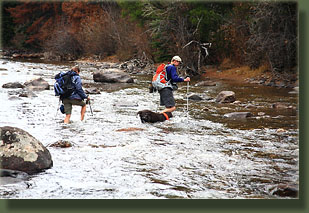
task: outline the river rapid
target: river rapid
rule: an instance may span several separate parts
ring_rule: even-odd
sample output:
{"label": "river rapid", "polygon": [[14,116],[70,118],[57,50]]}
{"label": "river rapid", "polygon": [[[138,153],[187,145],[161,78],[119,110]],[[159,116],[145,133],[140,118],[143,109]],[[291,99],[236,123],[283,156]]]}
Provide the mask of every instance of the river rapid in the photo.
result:
{"label": "river rapid", "polygon": [[[225,199],[282,198],[272,193],[277,186],[283,184],[298,187],[299,183],[298,94],[293,94],[292,89],[268,87],[250,84],[241,84],[230,81],[217,81],[217,86],[207,87],[194,86],[200,79],[195,79],[190,83],[189,94],[196,94],[203,98],[202,102],[189,100],[189,109],[187,113],[187,83],[178,83],[179,89],[174,94],[176,100],[177,108],[170,120],[162,123],[148,124],[142,123],[137,115],[138,110],[149,109],[155,111],[163,109],[158,106],[159,93],[148,93],[149,75],[131,75],[135,80],[135,84],[105,84],[93,82],[92,75],[96,68],[89,65],[81,65],[81,76],[84,85],[100,89],[100,94],[89,95],[92,99],[91,105],[93,116],[88,105],[84,122],[80,121],[80,107],[74,106],[70,124],[63,124],[64,115],[58,110],[59,102],[53,91],[54,76],[60,71],[68,71],[72,64],[41,63],[28,61],[15,61],[0,59],[0,126],[11,126],[20,128],[28,132],[44,144],[52,155],[53,167],[41,173],[31,176],[29,180],[8,184],[0,185],[0,198],[19,199],[29,198],[52,199],[82,198],[97,199],[122,199],[133,198],[142,199],[181,198],[204,199]],[[37,97],[20,97],[16,95],[20,89],[6,89],[1,86],[9,82],[24,82],[40,77],[49,82],[50,90],[34,91]],[[234,91],[239,102],[235,104],[220,104],[215,102],[217,94],[224,90]],[[253,117],[242,120],[231,120],[223,116],[225,113],[242,111],[251,112]],[[70,142],[73,146],[69,148],[50,147],[49,145],[61,140]],[[291,109],[274,109],[271,105],[278,102],[291,106]]]}

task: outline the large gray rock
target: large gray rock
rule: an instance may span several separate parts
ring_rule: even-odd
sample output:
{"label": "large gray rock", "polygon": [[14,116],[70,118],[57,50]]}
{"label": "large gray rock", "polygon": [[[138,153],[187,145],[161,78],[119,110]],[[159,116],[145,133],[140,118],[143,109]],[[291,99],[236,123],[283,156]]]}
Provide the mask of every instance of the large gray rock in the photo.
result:
{"label": "large gray rock", "polygon": [[118,69],[108,69],[110,70],[106,70],[94,73],[93,76],[94,81],[97,82],[115,83],[134,83],[134,80],[126,73]]}
{"label": "large gray rock", "polygon": [[224,118],[225,117],[233,119],[244,119],[248,117],[252,117],[253,116],[252,113],[248,112],[234,112],[230,113],[224,114]]}
{"label": "large gray rock", "polygon": [[216,102],[223,103],[231,103],[235,101],[236,101],[235,93],[232,91],[222,91],[217,95],[216,100]]}
{"label": "large gray rock", "polygon": [[1,161],[0,169],[7,169],[21,171],[31,174],[39,172],[52,167],[53,163],[50,153],[43,145],[43,144],[31,135],[25,131],[21,129],[13,127],[6,126],[4,127],[0,127],[0,163]]}
{"label": "large gray rock", "polygon": [[35,79],[24,83],[25,87],[26,87],[30,90],[49,90],[49,83],[42,78],[37,78],[39,79]]}

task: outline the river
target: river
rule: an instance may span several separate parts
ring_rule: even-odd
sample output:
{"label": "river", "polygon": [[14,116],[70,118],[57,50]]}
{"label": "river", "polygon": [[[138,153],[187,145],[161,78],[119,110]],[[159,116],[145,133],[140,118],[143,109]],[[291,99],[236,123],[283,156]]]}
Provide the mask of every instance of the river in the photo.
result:
{"label": "river", "polygon": [[[19,198],[63,199],[71,198],[110,199],[145,198],[149,199],[174,198],[211,199],[226,199],[281,198],[271,193],[274,188],[281,184],[299,186],[299,140],[298,117],[298,94],[291,93],[292,89],[268,87],[250,84],[242,84],[231,81],[217,81],[217,86],[207,87],[194,86],[200,79],[195,79],[190,83],[189,94],[196,94],[204,99],[200,101],[190,101],[187,114],[187,85],[183,82],[175,94],[177,109],[170,120],[162,123],[149,124],[141,123],[136,113],[142,109],[161,110],[158,106],[159,97],[158,93],[148,93],[149,75],[131,75],[135,80],[135,84],[109,85],[102,85],[93,82],[92,75],[96,68],[89,66],[81,66],[83,83],[100,89],[100,94],[91,95],[92,116],[88,106],[84,122],[80,122],[80,107],[73,107],[71,124],[63,124],[64,115],[57,111],[59,102],[53,91],[54,75],[61,71],[67,71],[72,64],[41,63],[28,61],[15,61],[0,59],[0,126],[11,126],[20,128],[28,132],[44,144],[52,155],[53,167],[41,173],[31,176],[29,180],[10,184],[0,185],[0,198],[14,199]],[[18,89],[6,89],[1,86],[9,82],[23,82],[40,77],[44,78],[51,85],[50,90],[36,91],[36,97],[18,97]],[[236,94],[236,99],[241,102],[234,104],[219,104],[215,102],[216,95],[222,90],[233,90]],[[245,111],[251,112],[254,116],[243,120],[231,120],[223,116],[226,112]],[[61,140],[68,141],[74,146],[68,148],[49,147],[49,145]],[[289,105],[293,109],[274,109],[271,105],[278,102]]]}

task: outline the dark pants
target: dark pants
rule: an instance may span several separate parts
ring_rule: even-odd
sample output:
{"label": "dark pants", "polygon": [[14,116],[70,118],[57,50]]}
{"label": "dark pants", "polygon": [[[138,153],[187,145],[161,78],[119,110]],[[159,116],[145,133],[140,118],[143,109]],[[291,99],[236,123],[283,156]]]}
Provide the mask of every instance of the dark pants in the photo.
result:
{"label": "dark pants", "polygon": [[71,114],[72,110],[72,105],[77,105],[82,107],[86,105],[86,104],[83,100],[71,99],[63,99],[63,102],[62,100],[64,107],[65,113],[67,114]]}
{"label": "dark pants", "polygon": [[165,88],[159,91],[160,97],[160,104],[161,106],[165,106],[167,108],[176,106],[175,105],[175,100],[173,94],[173,90],[170,88]]}

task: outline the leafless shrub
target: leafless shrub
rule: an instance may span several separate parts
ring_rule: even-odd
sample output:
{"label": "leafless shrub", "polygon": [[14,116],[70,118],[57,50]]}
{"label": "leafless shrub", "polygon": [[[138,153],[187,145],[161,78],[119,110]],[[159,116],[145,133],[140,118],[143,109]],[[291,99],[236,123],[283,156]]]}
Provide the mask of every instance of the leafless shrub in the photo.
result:
{"label": "leafless shrub", "polygon": [[253,14],[250,29],[251,36],[246,43],[247,47],[247,52],[246,61],[252,68],[256,68],[264,64],[268,64],[270,69],[273,71],[280,71],[289,70],[296,66],[297,58],[297,9],[295,3],[282,3],[263,2],[253,5]]}
{"label": "leafless shrub", "polygon": [[59,58],[62,60],[74,60],[78,58],[83,52],[82,46],[80,44],[76,38],[75,35],[64,30],[65,28],[62,29],[57,31],[52,35],[50,40],[49,40],[44,44],[45,48],[45,51],[50,52],[52,52],[53,55],[57,55],[57,58]]}

